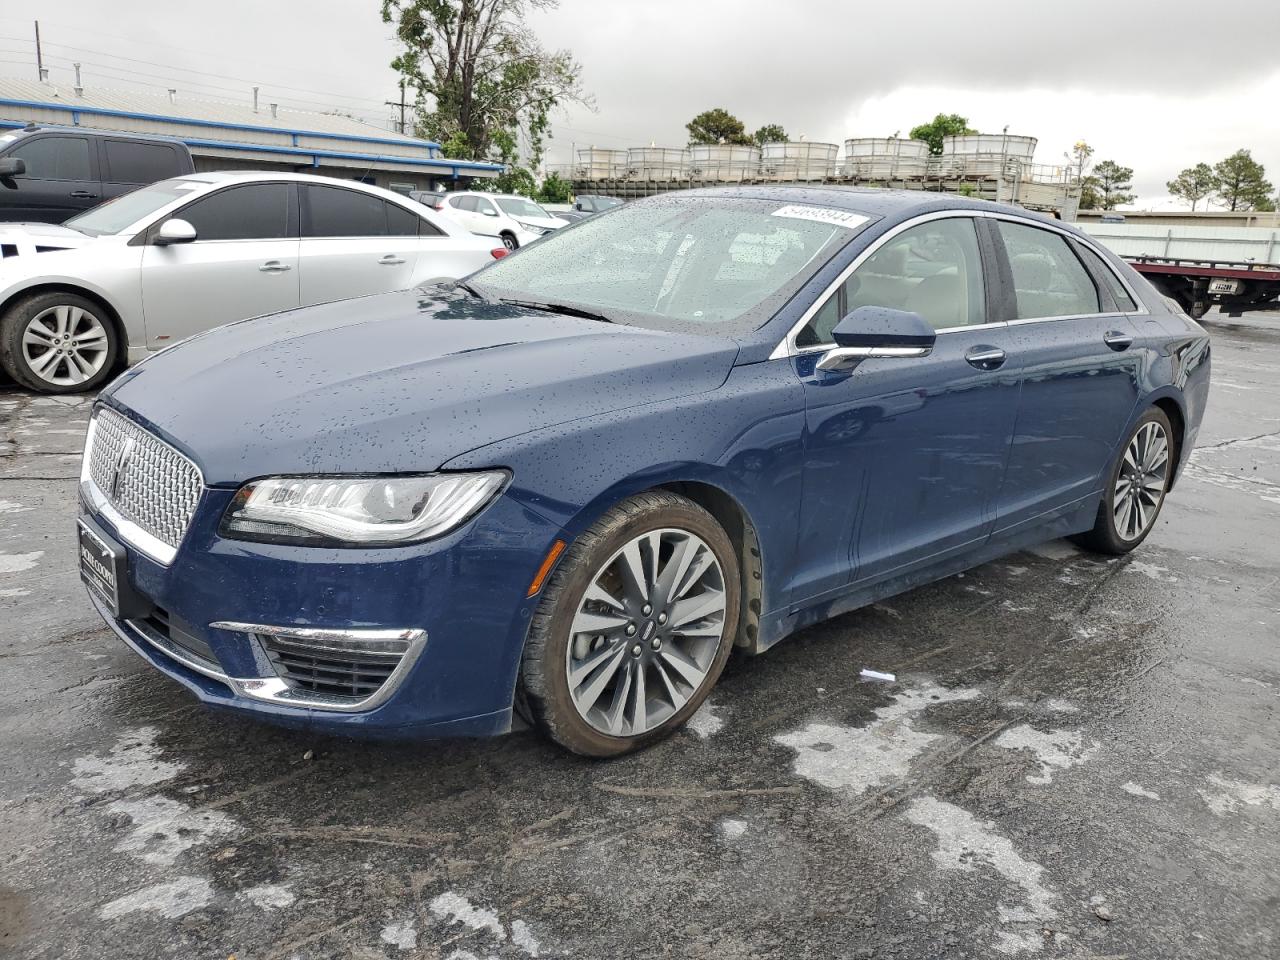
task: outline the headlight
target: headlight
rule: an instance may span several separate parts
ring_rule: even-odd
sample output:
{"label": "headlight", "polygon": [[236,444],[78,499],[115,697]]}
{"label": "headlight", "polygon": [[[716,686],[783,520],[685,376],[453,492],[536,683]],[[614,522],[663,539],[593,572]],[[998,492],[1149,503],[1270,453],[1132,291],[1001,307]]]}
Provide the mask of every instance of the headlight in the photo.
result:
{"label": "headlight", "polygon": [[541,236],[551,232],[552,229],[516,220],[518,226],[527,231],[535,234]]}
{"label": "headlight", "polygon": [[469,473],[444,473],[415,476],[375,477],[316,476],[269,478],[248,483],[238,491],[221,522],[220,535],[234,539],[326,545],[393,545],[432,539],[456,529],[490,502],[507,482],[508,473],[501,471]]}

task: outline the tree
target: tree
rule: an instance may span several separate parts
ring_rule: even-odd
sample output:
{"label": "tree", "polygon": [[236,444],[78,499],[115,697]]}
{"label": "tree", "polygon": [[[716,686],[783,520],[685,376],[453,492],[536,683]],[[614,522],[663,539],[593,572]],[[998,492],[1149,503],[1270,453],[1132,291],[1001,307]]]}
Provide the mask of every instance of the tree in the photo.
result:
{"label": "tree", "polygon": [[382,21],[393,25],[402,50],[391,64],[416,92],[417,134],[447,145],[450,156],[513,163],[518,159],[520,138],[526,142],[529,162],[535,164],[540,161],[549,126],[548,115],[554,107],[571,102],[592,105],[580,87],[580,66],[567,51],[546,51],[524,22],[529,12],[556,8],[558,0],[381,0]]}
{"label": "tree", "polygon": [[532,173],[526,168],[516,165],[509,165],[502,174],[488,181],[486,188],[494,192],[516,194],[532,198],[537,189],[537,183]]}
{"label": "tree", "polygon": [[690,136],[689,145],[708,144],[752,144],[752,139],[746,134],[744,123],[724,109],[718,107],[703,112],[693,118],[686,126]]}
{"label": "tree", "polygon": [[758,129],[753,135],[752,139],[760,146],[772,142],[785,142],[788,138],[785,130],[781,125],[775,124],[766,124]]}
{"label": "tree", "polygon": [[537,194],[537,200],[543,203],[572,203],[572,185],[554,172],[547,176]]}
{"label": "tree", "polygon": [[937,156],[943,153],[945,137],[950,136],[972,135],[978,132],[968,126],[968,119],[956,114],[947,115],[940,113],[932,121],[915,127],[910,132],[910,138],[926,141],[929,145],[931,154]]}
{"label": "tree", "polygon": [[[1130,203],[1136,198],[1132,191],[1133,168],[1124,167],[1110,160],[1098,162],[1092,174],[1084,179],[1081,205],[1091,209],[1113,210],[1120,205]],[[1093,203],[1086,205],[1085,200],[1086,194]]]}
{"label": "tree", "polygon": [[1199,201],[1213,194],[1217,187],[1217,180],[1213,170],[1208,164],[1202,162],[1181,171],[1175,179],[1167,182],[1167,188],[1172,195],[1190,202],[1192,211],[1196,210]]}
{"label": "tree", "polygon": [[1249,150],[1243,149],[1216,164],[1213,169],[1217,183],[1215,192],[1219,201],[1232,211],[1257,209],[1259,205],[1269,203],[1273,185],[1265,179],[1265,167],[1253,159]]}

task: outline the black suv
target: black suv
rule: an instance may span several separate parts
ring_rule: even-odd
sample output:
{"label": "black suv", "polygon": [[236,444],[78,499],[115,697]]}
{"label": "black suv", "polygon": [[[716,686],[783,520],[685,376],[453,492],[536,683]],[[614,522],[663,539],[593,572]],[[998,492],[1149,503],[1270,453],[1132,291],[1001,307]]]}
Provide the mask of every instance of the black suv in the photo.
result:
{"label": "black suv", "polygon": [[81,128],[31,125],[20,130],[0,133],[0,221],[14,221],[59,223],[75,214],[146,184],[193,172],[194,166],[188,147],[177,139]]}

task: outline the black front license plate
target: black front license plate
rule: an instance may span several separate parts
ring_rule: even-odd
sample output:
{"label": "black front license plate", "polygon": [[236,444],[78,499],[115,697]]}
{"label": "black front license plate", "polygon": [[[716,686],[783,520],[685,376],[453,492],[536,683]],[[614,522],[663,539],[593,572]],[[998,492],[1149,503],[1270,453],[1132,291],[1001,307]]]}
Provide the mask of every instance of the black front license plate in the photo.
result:
{"label": "black front license plate", "polygon": [[121,586],[126,580],[127,559],[124,548],[96,525],[82,519],[78,521],[79,565],[81,577],[93,595],[106,605],[115,617],[119,618],[121,614]]}

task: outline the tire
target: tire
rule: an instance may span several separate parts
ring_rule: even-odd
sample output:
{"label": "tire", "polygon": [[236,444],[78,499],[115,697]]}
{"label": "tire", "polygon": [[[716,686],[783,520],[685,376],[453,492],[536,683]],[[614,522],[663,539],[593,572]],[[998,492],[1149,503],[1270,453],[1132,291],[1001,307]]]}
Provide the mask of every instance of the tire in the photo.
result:
{"label": "tire", "polygon": [[[518,700],[533,723],[560,746],[586,757],[613,757],[639,749],[672,734],[698,709],[720,676],[735,641],[742,587],[735,550],[726,532],[707,511],[688,499],[662,490],[637,495],[613,507],[572,544],[550,578],[531,623],[521,665]],[[623,579],[627,569],[637,569],[648,588]],[[571,691],[571,663],[581,666]],[[656,544],[659,564],[650,562]],[[573,629],[590,624],[590,632]]]}
{"label": "tire", "polygon": [[54,292],[33,295],[17,301],[0,319],[0,365],[20,385],[38,392],[54,394],[76,393],[96,389],[111,376],[119,355],[120,343],[114,324],[102,306],[77,294]]}
{"label": "tire", "polygon": [[513,251],[519,248],[519,242],[513,234],[506,232],[500,233],[500,238],[507,250]]}
{"label": "tire", "polygon": [[[1120,555],[1130,552],[1142,543],[1154,527],[1165,498],[1174,466],[1177,443],[1168,416],[1156,406],[1145,412],[1126,438],[1116,463],[1110,471],[1093,529],[1075,538],[1082,547],[1105,554]],[[1149,444],[1156,448],[1148,454]],[[1125,500],[1131,501],[1127,510]]]}

